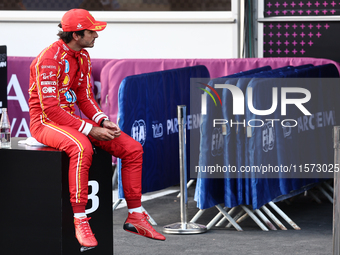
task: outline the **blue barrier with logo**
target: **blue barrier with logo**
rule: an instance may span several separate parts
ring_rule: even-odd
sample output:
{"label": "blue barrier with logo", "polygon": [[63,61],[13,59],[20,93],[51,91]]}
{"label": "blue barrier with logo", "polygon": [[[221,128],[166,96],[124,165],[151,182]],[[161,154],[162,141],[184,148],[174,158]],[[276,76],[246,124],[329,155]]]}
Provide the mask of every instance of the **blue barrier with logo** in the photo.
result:
{"label": "blue barrier with logo", "polygon": [[[232,200],[229,198],[233,196],[228,192],[229,188],[225,188],[225,202],[228,207],[233,207],[240,204],[252,204],[252,188],[251,184],[252,180],[246,177],[241,174],[240,178],[236,180],[234,179],[226,179],[226,187],[232,185],[236,187],[234,192],[237,194],[237,200]],[[253,78],[274,77],[286,77],[290,75],[294,75],[297,70],[308,68],[314,65],[303,65],[295,67],[291,66],[288,66],[276,69],[265,72],[261,72],[257,74],[246,76],[243,78],[238,80],[236,85],[245,95],[248,84]],[[246,138],[245,130],[241,130],[240,132],[236,132],[236,159],[237,157],[236,166],[238,170],[242,166],[246,166],[247,162],[246,159],[246,155],[248,152],[245,148],[247,145],[248,140]],[[236,122],[242,122],[245,116],[235,115]],[[227,98],[228,94],[230,97],[230,91],[224,89],[223,94],[223,98]],[[228,164],[228,156],[226,153],[225,158],[225,163]],[[228,109],[224,109],[224,111],[228,110],[230,113],[232,110],[232,108]],[[228,145],[233,148],[233,143]]]}
{"label": "blue barrier with logo", "polygon": [[[240,174],[240,178],[236,180],[236,179],[225,178],[225,201],[226,206],[231,207],[236,206],[240,204],[252,204],[251,192],[250,179],[246,178]],[[236,141],[236,145],[230,142],[227,146],[229,147],[229,151],[235,150],[235,156],[236,160],[235,165],[237,169],[246,164],[245,160],[246,152],[245,148],[246,144],[245,133],[246,131],[244,127],[239,128],[240,125],[238,125],[237,129],[233,129]],[[288,66],[284,67],[243,77],[237,81],[236,85],[245,95],[248,84],[253,78],[260,77],[283,77],[285,72],[292,71],[300,68],[304,68],[311,65],[307,65],[298,67]],[[232,118],[232,105],[229,105],[229,108],[223,109],[224,117],[229,119]],[[223,99],[232,98],[231,94],[229,90],[223,90]],[[244,118],[244,115],[235,115],[235,122],[242,123]],[[235,163],[229,159],[233,159],[225,152],[225,164],[229,164]],[[232,193],[237,194],[236,199],[232,199],[234,195],[231,195]],[[233,191],[228,187],[234,187]]]}
{"label": "blue barrier with logo", "polygon": [[[333,162],[332,130],[333,125],[339,122],[332,113],[339,107],[336,96],[339,91],[336,87],[328,88],[321,84],[310,82],[306,85],[301,79],[297,87],[307,88],[318,100],[313,103],[311,101],[305,104],[305,107],[313,113],[320,113],[332,115],[332,121],[329,125],[305,132],[299,132],[299,127],[295,128],[282,128],[280,124],[273,125],[271,121],[267,121],[264,119],[281,119],[281,109],[280,104],[274,113],[268,116],[260,116],[250,112],[246,100],[246,121],[253,119],[261,119],[265,123],[262,128],[251,127],[251,137],[246,139],[246,153],[245,166],[251,166],[299,166],[300,164],[325,163],[329,164]],[[279,197],[282,199],[289,197],[291,191],[295,191],[321,180],[317,178],[304,179],[286,178],[251,178],[249,184],[249,195],[253,209],[258,209],[263,205]],[[249,83],[247,88],[253,88],[253,104],[255,109],[269,109],[272,104],[272,87],[282,88],[292,86],[288,79],[252,79]],[[332,65],[326,65],[287,72],[284,77],[339,77],[337,69]],[[291,107],[285,118],[298,120],[305,117],[296,107]],[[292,93],[291,96],[298,98],[297,94]],[[250,173],[248,177],[255,175]],[[282,175],[284,177],[288,175]]]}
{"label": "blue barrier with logo", "polygon": [[[198,203],[199,209],[205,209],[223,202],[226,206],[230,208],[240,204],[251,204],[255,209],[270,201],[278,201],[292,195],[292,192],[307,186],[311,187],[319,179],[286,179],[282,178],[278,180],[246,178],[232,179],[227,176],[224,179],[224,201],[221,193],[221,179],[202,179],[198,178],[196,188],[195,199]],[[226,84],[236,84],[245,94],[248,84],[252,79],[252,77],[332,77],[338,77],[338,73],[335,67],[330,65],[309,69],[312,65],[307,65],[296,67],[287,67],[243,77],[249,77],[249,79],[242,78],[238,80],[228,79],[224,80]],[[227,122],[226,127],[227,133],[224,137],[224,146],[223,150],[224,156],[224,165],[232,164],[243,165],[249,165],[249,161],[254,164],[252,155],[253,151],[249,150],[248,139],[245,139],[245,134],[243,128],[235,129],[231,129]],[[279,138],[275,145],[268,140],[263,147],[263,140],[258,139],[254,148],[267,150],[271,156],[267,158],[273,165],[296,162],[290,150],[282,145],[283,140]],[[222,97],[223,113],[223,119],[230,119],[232,111],[231,98],[230,90],[224,89]],[[211,157],[209,148],[201,146],[200,165],[207,165]],[[214,112],[218,111],[211,102],[207,101],[207,119],[212,113],[210,108],[214,108]],[[201,142],[205,141],[209,143],[209,132],[203,130]],[[264,94],[258,93],[257,98],[263,99]],[[236,115],[236,121],[242,122],[240,116]],[[287,150],[290,154],[285,156],[282,150]],[[318,152],[332,157],[333,153],[324,153]],[[202,128],[207,120],[203,117]],[[308,140],[298,142],[306,145]],[[281,137],[288,134],[281,131]],[[264,132],[272,128],[266,125],[267,129]],[[266,97],[271,99],[271,93]],[[211,115],[220,118],[220,115]],[[331,145],[328,137],[328,146]],[[288,157],[289,161],[283,159]],[[328,131],[328,136],[332,133]],[[222,79],[217,82],[221,83]],[[209,191],[211,195],[207,194]],[[237,138],[235,143],[235,137]],[[245,148],[246,144],[247,150]]]}
{"label": "blue barrier with logo", "polygon": [[[209,72],[205,66],[188,67],[125,77],[119,88],[118,98],[119,102],[118,123],[122,131],[131,136],[142,144],[144,152],[143,157],[142,186],[142,193],[160,190],[179,183],[179,143],[178,132],[177,109],[177,105],[187,105],[187,155],[190,155],[190,132],[196,132],[199,134],[200,117],[200,112],[190,112],[190,78],[209,78]],[[121,179],[121,160],[118,159],[118,169],[119,197],[124,198]],[[192,154],[197,156],[197,163],[199,150],[198,145],[197,148],[193,148]],[[202,92],[197,89],[197,98],[199,98]],[[187,160],[188,166],[189,172],[189,160]]]}
{"label": "blue barrier with logo", "polygon": [[[223,166],[223,143],[226,144],[226,142],[220,139],[225,139],[222,133],[222,128],[213,128],[211,124],[213,119],[222,119],[222,113],[221,106],[215,107],[213,100],[207,100],[207,114],[202,116],[200,147],[200,151],[199,166],[208,166],[219,161]],[[224,199],[224,179],[218,178],[207,178],[208,173],[202,173],[200,172],[197,179],[195,194],[195,200],[197,203],[198,208],[203,209],[211,207],[217,204],[223,203]],[[228,79],[239,77],[263,71],[271,70],[272,67],[266,66],[260,68],[254,69],[215,79],[209,81],[208,85],[212,87],[216,84],[224,84]],[[231,102],[223,102],[222,105],[228,104]],[[209,88],[206,89],[211,92]]]}
{"label": "blue barrier with logo", "polygon": [[[292,191],[300,188],[306,185],[306,184],[315,182],[315,180],[310,179],[304,180],[298,179],[300,180],[290,179],[288,180],[282,179],[274,184],[275,180],[270,180],[272,183],[264,188],[259,188],[259,183],[265,183],[262,179],[257,180],[243,177],[236,180],[227,178],[225,180],[225,205],[229,207],[233,207],[240,204],[252,204],[256,209],[258,205],[257,200],[257,194],[265,201],[271,201],[270,199],[277,197],[275,195],[287,194]],[[239,80],[237,85],[243,92],[245,94],[248,84],[253,78],[260,77],[286,77],[293,76],[297,77],[297,70],[304,69],[307,67],[311,67],[313,65],[303,65],[305,66],[293,67],[289,67],[272,70],[273,71],[264,72],[245,78]],[[248,149],[248,140],[244,132],[239,132],[236,134],[237,140],[237,144],[236,149],[237,153],[237,167],[244,166],[249,166],[248,157],[252,151],[244,148],[245,145]],[[263,98],[271,98],[271,94],[267,96],[259,94],[259,101]],[[234,193],[228,188],[232,183],[235,188]],[[235,118],[238,123],[242,121],[240,116],[236,115]],[[229,92],[228,90],[224,90],[223,99]],[[234,194],[237,194],[237,201],[233,200]],[[227,157],[225,157],[225,164],[228,163]],[[262,147],[255,146],[256,150]],[[266,146],[272,146],[269,142]],[[280,193],[277,187],[280,187]],[[278,165],[279,162],[274,164]],[[278,147],[282,149],[282,146]]]}
{"label": "blue barrier with logo", "polygon": [[[220,162],[219,164],[227,166],[230,165],[239,167],[244,164],[244,144],[245,140],[243,127],[231,128],[230,123],[226,123],[226,135],[222,135],[221,127],[213,129],[217,132],[213,133],[212,123],[213,119],[223,119],[230,120],[232,117],[232,96],[229,90],[223,89],[217,89],[222,99],[222,109],[214,106],[212,100],[207,100],[207,115],[202,117],[201,149],[200,162],[200,166],[206,166]],[[208,178],[207,174],[202,174],[197,180],[195,199],[200,209],[205,209],[224,202],[225,206],[230,208],[240,204],[251,203],[251,197],[248,196],[249,180],[243,178],[239,179],[229,178],[227,173],[224,179],[220,178]],[[244,93],[250,80],[254,77],[258,77],[272,75],[276,75],[281,72],[289,70],[295,70],[294,67],[287,66],[273,70],[269,67],[260,68],[237,74],[215,79],[208,84],[213,87],[216,84],[226,84],[237,85]],[[205,146],[212,143],[212,138],[211,133],[217,141],[221,135],[223,138],[223,151],[218,152],[218,150],[213,151],[210,146]],[[240,116],[236,115],[236,121],[241,122]]]}

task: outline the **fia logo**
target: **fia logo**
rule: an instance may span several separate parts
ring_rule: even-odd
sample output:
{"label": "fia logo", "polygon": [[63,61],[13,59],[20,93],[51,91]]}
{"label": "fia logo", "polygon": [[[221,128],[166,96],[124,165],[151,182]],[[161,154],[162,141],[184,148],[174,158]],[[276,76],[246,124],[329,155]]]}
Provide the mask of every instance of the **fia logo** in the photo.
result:
{"label": "fia logo", "polygon": [[222,133],[221,128],[214,128],[212,135],[211,149],[211,153],[213,157],[220,155],[223,153],[224,141]]}
{"label": "fia logo", "polygon": [[158,123],[160,124],[152,124],[153,134],[153,138],[159,138],[163,136],[163,127],[162,123]]}
{"label": "fia logo", "polygon": [[262,147],[264,152],[268,152],[268,151],[273,149],[274,148],[275,140],[275,130],[273,125],[272,122],[266,122],[262,127]]}
{"label": "fia logo", "polygon": [[141,143],[142,147],[144,145],[146,138],[146,126],[145,121],[141,119],[142,120],[135,120],[132,126],[131,131],[131,137],[135,140]]}
{"label": "fia logo", "polygon": [[287,126],[282,127],[283,131],[284,138],[289,137],[291,134],[291,129],[290,124],[291,123],[287,122],[286,123]]}

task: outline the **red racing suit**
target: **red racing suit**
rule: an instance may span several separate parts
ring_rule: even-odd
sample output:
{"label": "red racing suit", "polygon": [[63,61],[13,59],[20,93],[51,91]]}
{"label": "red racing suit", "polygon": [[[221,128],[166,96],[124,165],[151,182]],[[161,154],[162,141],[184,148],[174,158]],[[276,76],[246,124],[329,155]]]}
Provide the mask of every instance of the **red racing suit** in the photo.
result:
{"label": "red racing suit", "polygon": [[[140,206],[141,188],[142,154],[142,145],[124,133],[110,141],[99,141],[88,135],[93,126],[99,126],[101,121],[108,118],[101,110],[93,97],[91,81],[91,62],[87,50],[74,51],[60,39],[42,51],[32,62],[30,68],[29,106],[30,110],[30,129],[32,136],[42,143],[49,146],[66,152],[70,159],[69,172],[69,181],[70,199],[74,212],[84,212],[88,194],[88,174],[92,161],[93,150],[91,142],[95,145],[122,159],[122,178],[124,194],[129,208],[134,208]],[[88,119],[83,119],[75,114],[75,103],[77,103],[80,109]]]}

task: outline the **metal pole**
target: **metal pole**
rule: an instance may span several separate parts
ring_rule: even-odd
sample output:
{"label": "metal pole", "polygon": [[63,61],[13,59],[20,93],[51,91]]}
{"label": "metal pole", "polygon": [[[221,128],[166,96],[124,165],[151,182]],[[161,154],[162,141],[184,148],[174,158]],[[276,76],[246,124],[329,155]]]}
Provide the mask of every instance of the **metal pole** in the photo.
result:
{"label": "metal pole", "polygon": [[186,106],[184,105],[177,106],[177,111],[179,131],[179,148],[180,170],[180,189],[181,195],[180,200],[181,218],[181,222],[171,224],[163,227],[163,232],[169,234],[197,234],[202,233],[207,231],[206,226],[197,224],[192,222],[187,223],[187,177],[186,144]]}
{"label": "metal pole", "polygon": [[[338,255],[340,251],[340,234],[339,230],[340,224],[339,217],[340,219],[340,211],[339,196],[340,188],[339,183],[340,173],[335,171],[334,172],[334,178],[333,207],[333,255]],[[334,157],[334,161],[335,167],[338,167],[340,162],[340,126],[335,126],[333,131],[334,145],[334,150],[335,152]]]}
{"label": "metal pole", "polygon": [[179,148],[180,170],[180,190],[181,194],[180,201],[181,217],[182,229],[187,229],[187,190],[186,186],[187,180],[187,175],[186,148],[186,106],[178,106],[177,109],[178,122],[179,130]]}

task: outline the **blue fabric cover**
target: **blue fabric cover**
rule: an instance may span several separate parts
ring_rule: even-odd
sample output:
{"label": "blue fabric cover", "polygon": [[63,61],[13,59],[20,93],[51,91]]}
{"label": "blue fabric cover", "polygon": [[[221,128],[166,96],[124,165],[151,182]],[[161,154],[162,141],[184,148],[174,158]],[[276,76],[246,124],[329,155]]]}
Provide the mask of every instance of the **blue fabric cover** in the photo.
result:
{"label": "blue fabric cover", "polygon": [[[177,105],[187,105],[187,115],[190,115],[190,78],[209,78],[209,72],[205,66],[193,66],[182,68],[130,76],[126,77],[122,82],[120,86],[118,95],[119,99],[119,125],[122,131],[130,135],[143,144],[144,153],[143,158],[142,185],[142,193],[160,190],[179,183],[179,143],[177,119]],[[196,116],[201,113],[191,113],[187,127],[192,130],[187,130],[187,155],[190,155],[190,132],[197,132],[199,135],[199,127],[200,119]],[[119,198],[124,198],[121,179],[121,161],[119,158],[118,163],[118,178]],[[197,145],[196,151],[192,153],[198,155],[199,147]]]}
{"label": "blue fabric cover", "polygon": [[[227,119],[235,119],[240,122],[251,119],[266,119],[271,118],[282,119],[282,116],[254,116],[245,106],[246,116],[238,115],[232,116],[232,99],[230,90],[223,89],[222,96],[222,114],[207,99],[207,115],[203,118],[201,140],[201,147],[200,164],[207,165],[211,162],[223,162],[226,167],[228,164],[238,166],[267,164],[276,165],[284,165],[297,164],[303,162],[309,163],[316,162],[332,162],[333,152],[332,154],[331,126],[324,129],[310,130],[297,137],[297,128],[292,128],[291,137],[285,137],[281,127],[275,129],[275,146],[264,154],[261,128],[252,128],[253,135],[250,139],[245,136],[243,125],[238,128],[231,128],[228,121],[227,126],[227,133],[224,137],[223,152],[220,151],[213,156],[207,144],[211,144],[212,131],[207,123],[212,123],[212,119],[218,118]],[[230,208],[242,204],[252,205],[255,210],[270,201],[278,201],[314,185],[320,179],[285,179],[245,178],[231,179],[226,175],[224,179],[208,179],[203,175],[197,181],[195,197],[198,208],[205,209],[221,203]],[[296,67],[286,67],[269,71],[263,71],[238,78],[216,79],[211,81],[211,85],[223,83],[237,85],[246,95],[246,87],[251,86],[259,88],[254,95],[254,105],[256,109],[269,109],[271,105],[271,87],[289,86],[285,84],[277,84],[267,78],[274,77],[280,78],[297,77],[340,77],[334,65],[327,65],[315,67],[309,65]],[[332,101],[325,99],[337,94],[333,91],[322,90],[316,84],[311,90],[312,95],[320,95],[321,99],[319,105],[308,106],[316,112],[334,109],[336,99]],[[321,139],[324,146],[316,151],[314,146],[306,146],[310,143],[319,144],[315,139]],[[296,120],[299,116],[290,113]],[[275,113],[280,115],[280,108]],[[269,77],[262,80],[261,77]]]}
{"label": "blue fabric cover", "polygon": [[[223,165],[223,150],[220,148],[216,148],[212,155],[211,151],[212,137],[214,130],[212,126],[207,124],[216,118],[219,119],[223,118],[221,107],[215,107],[212,100],[207,100],[207,114],[202,116],[200,147],[199,165],[207,166],[218,161]],[[223,203],[224,199],[224,179],[218,179],[206,178],[200,174],[197,179],[195,194],[195,199],[199,208],[202,209],[211,207],[217,204]],[[270,66],[263,67],[242,72],[219,78],[212,79],[208,85],[214,87],[215,84],[224,84],[228,79],[241,77],[264,71],[272,70]],[[221,128],[215,130],[215,137],[217,141],[221,135]],[[234,193],[230,193],[232,197]],[[224,100],[222,105],[225,105]],[[222,95],[220,95],[221,99]]]}

